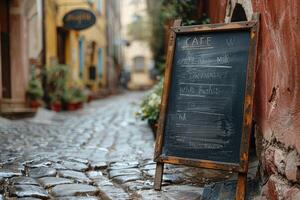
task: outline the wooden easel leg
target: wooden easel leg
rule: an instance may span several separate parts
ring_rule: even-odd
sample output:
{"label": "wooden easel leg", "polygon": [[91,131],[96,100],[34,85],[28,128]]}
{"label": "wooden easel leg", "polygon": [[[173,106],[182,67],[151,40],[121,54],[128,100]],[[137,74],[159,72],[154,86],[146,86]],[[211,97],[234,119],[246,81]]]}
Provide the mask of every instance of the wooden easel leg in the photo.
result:
{"label": "wooden easel leg", "polygon": [[156,169],[154,181],[154,189],[157,190],[161,190],[162,178],[163,177],[164,163],[157,163],[156,165]]}
{"label": "wooden easel leg", "polygon": [[246,194],[247,178],[247,174],[245,173],[238,173],[238,178],[237,182],[236,195],[235,200],[245,200],[246,198]]}

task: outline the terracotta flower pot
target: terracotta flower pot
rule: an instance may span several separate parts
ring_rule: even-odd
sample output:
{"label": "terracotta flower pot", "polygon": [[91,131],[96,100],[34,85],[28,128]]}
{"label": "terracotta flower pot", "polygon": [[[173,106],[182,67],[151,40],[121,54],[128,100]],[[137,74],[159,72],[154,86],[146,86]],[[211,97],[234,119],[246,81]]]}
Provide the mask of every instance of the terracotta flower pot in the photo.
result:
{"label": "terracotta flower pot", "polygon": [[76,108],[79,109],[83,108],[83,102],[77,102],[76,104]]}
{"label": "terracotta flower pot", "polygon": [[50,106],[51,110],[52,110],[56,112],[60,112],[62,108],[62,106],[60,102],[53,102],[53,104],[52,102]]}
{"label": "terracotta flower pot", "polygon": [[29,104],[30,108],[38,109],[36,108],[40,107],[40,102],[37,100],[30,100]]}
{"label": "terracotta flower pot", "polygon": [[92,95],[88,95],[87,100],[88,104],[89,103],[91,102],[93,98]]}
{"label": "terracotta flower pot", "polygon": [[67,110],[69,111],[73,111],[77,110],[77,103],[70,102],[69,101],[66,105]]}

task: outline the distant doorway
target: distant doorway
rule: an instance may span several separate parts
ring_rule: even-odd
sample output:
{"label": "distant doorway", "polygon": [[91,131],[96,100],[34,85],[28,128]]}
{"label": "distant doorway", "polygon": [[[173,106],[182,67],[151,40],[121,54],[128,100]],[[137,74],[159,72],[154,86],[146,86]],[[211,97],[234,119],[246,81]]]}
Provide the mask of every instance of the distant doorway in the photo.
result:
{"label": "distant doorway", "polygon": [[10,47],[9,39],[10,41],[9,34],[9,0],[1,0],[0,3],[0,29],[1,33],[0,35],[1,51],[1,55],[2,75],[2,96],[5,98],[11,98],[11,77],[10,56],[10,50],[9,45]]}
{"label": "distant doorway", "polygon": [[60,27],[58,28],[57,29],[57,52],[58,62],[61,64],[66,64],[66,41],[67,39],[68,31]]}
{"label": "distant doorway", "polygon": [[231,23],[232,22],[247,21],[247,17],[244,9],[242,5],[238,3],[236,3],[231,19]]}

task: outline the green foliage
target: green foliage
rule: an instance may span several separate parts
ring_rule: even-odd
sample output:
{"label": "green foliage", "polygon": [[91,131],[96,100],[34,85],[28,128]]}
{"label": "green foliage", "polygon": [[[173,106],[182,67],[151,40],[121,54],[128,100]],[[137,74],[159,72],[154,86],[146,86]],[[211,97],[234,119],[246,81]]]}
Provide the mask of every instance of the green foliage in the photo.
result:
{"label": "green foliage", "polygon": [[35,72],[35,71],[33,68],[31,75],[29,82],[28,81],[27,92],[28,98],[31,100],[38,100],[42,99],[43,95],[44,95],[44,91],[43,90],[42,85],[39,79],[37,79]]}
{"label": "green foliage", "polygon": [[139,18],[128,25],[128,34],[131,38],[132,40],[149,41],[150,36],[151,33],[149,29],[149,22],[144,18],[146,17],[141,17]]}
{"label": "green foliage", "polygon": [[62,98],[63,101],[69,103],[75,103],[82,102],[86,101],[87,98],[82,89],[78,87],[73,87],[75,86],[71,87],[65,90],[63,95]]}
{"label": "green foliage", "polygon": [[165,38],[167,27],[167,25],[174,20],[179,18],[182,19],[182,24],[185,25],[201,24],[205,24],[209,23],[209,19],[206,13],[203,13],[200,17],[198,12],[199,0],[147,0],[148,12],[150,16],[151,20],[150,22],[152,30],[151,37],[149,41],[155,62],[155,66],[162,74],[164,70],[164,65],[166,57],[165,56],[165,48],[166,42],[164,41],[168,38]]}
{"label": "green foliage", "polygon": [[140,106],[140,110],[137,112],[137,116],[141,118],[143,120],[154,120],[154,121],[158,120],[159,112],[161,102],[161,98],[163,86],[163,80],[162,78],[144,98]]}
{"label": "green foliage", "polygon": [[46,80],[46,85],[47,97],[48,101],[53,102],[59,102],[61,99],[64,93],[64,89],[65,90],[68,77],[68,66],[59,64],[52,66],[46,68],[45,72]]}

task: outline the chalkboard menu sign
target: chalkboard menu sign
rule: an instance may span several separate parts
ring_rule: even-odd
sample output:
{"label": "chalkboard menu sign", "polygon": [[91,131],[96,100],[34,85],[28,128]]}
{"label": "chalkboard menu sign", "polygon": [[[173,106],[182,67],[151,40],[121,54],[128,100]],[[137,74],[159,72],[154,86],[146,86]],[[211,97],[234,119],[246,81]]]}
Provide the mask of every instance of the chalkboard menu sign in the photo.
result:
{"label": "chalkboard menu sign", "polygon": [[[254,88],[254,69],[256,55],[257,31],[257,21],[197,26],[173,26],[170,38],[167,59],[167,67],[165,75],[164,87],[155,152],[155,161],[159,164],[166,163],[187,165],[191,166],[243,172],[247,171],[249,145],[252,117],[252,103]],[[158,165],[156,177],[162,175],[162,166]]]}
{"label": "chalkboard menu sign", "polygon": [[240,160],[240,144],[242,132],[243,116],[243,109],[250,39],[248,30],[244,30],[237,32],[226,32],[204,33],[183,34],[176,36],[171,83],[169,94],[164,134],[164,139],[162,155],[169,155],[187,158],[207,160],[239,164]]}

